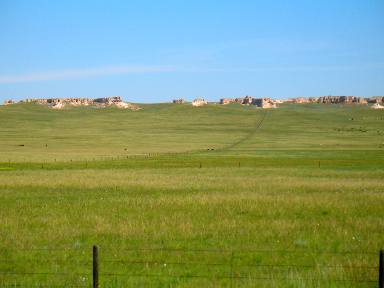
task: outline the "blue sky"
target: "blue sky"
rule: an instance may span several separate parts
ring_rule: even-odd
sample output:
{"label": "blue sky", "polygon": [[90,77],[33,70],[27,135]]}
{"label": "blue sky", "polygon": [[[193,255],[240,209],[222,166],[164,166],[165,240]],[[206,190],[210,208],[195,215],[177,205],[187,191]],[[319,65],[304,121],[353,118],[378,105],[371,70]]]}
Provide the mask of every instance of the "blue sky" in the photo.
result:
{"label": "blue sky", "polygon": [[132,102],[162,102],[181,97],[188,99],[203,97],[210,100],[247,95],[281,98],[328,95],[358,95],[363,96],[384,95],[384,0],[268,0],[263,1],[251,0],[228,1],[224,0],[184,0],[69,1],[35,1],[0,0],[0,100],[47,97],[99,97],[119,95]]}

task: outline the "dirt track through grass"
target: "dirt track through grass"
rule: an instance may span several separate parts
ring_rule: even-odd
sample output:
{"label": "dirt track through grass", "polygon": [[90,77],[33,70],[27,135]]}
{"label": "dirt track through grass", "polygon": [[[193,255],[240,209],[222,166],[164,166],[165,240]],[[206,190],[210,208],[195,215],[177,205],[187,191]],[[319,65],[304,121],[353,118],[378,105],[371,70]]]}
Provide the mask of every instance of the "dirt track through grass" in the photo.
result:
{"label": "dirt track through grass", "polygon": [[258,130],[262,128],[261,127],[268,113],[268,110],[263,111],[263,112],[260,120],[256,120],[254,125],[254,129],[252,129],[249,133],[239,140],[231,144],[226,147],[220,149],[220,148],[217,150],[222,151],[230,150],[245,142],[255,136]]}

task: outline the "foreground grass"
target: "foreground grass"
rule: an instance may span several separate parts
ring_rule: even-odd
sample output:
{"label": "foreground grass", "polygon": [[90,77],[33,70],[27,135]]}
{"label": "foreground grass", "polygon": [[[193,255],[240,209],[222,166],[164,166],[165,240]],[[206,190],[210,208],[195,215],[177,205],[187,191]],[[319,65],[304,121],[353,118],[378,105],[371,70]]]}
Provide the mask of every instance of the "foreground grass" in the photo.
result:
{"label": "foreground grass", "polygon": [[[83,150],[78,142],[79,130],[63,135],[62,150],[44,155],[44,148],[24,146],[15,152],[1,153],[0,176],[0,286],[45,287],[89,287],[91,282],[91,249],[94,244],[100,245],[102,287],[377,287],[378,250],[384,246],[384,211],[384,168],[380,113],[357,107],[291,106],[267,113],[235,106],[206,108],[216,113],[211,120],[202,116],[208,111],[196,110],[196,114],[172,116],[165,108],[156,105],[147,109],[157,126],[158,146],[150,142],[147,147],[140,147],[140,140],[134,137],[124,146],[146,155],[141,156],[113,151],[119,144],[112,132],[101,137],[109,146],[96,142],[89,146],[88,157],[76,160],[75,156]],[[50,139],[50,133],[38,130],[37,115],[44,112],[47,118],[52,116],[42,107],[24,107],[14,109],[26,109],[31,118],[29,135],[17,132],[18,124],[1,127],[2,138],[1,147],[16,149],[17,137],[23,137],[23,143],[33,142],[33,131],[42,143]],[[190,154],[172,150],[170,131],[176,129],[181,136],[174,142],[179,144],[192,139],[187,136],[194,128]],[[169,131],[161,119],[155,120],[155,110],[167,121],[173,117],[185,123],[196,117],[199,124],[182,130],[177,124]],[[95,111],[69,110],[73,117],[94,117],[101,126],[105,119],[92,116]],[[222,127],[213,134],[209,123],[220,118]],[[121,114],[129,121],[135,121],[136,114]],[[213,150],[204,149],[213,143],[221,143]],[[97,157],[100,148],[108,159]],[[188,107],[177,108],[182,111],[192,113]],[[5,137],[11,130],[16,133],[14,137]],[[264,117],[264,122],[259,129],[256,124]],[[226,132],[225,123],[234,127]],[[75,118],[68,121],[77,127]],[[68,122],[61,117],[62,126]],[[95,141],[90,135],[86,141]],[[115,116],[122,122],[123,116]]]}

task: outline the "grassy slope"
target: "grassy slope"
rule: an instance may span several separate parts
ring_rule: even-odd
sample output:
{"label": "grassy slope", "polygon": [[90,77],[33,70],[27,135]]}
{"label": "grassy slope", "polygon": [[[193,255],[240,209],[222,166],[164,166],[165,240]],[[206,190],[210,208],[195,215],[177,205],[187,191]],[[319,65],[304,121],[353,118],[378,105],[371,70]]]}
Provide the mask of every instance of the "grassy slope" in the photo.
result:
{"label": "grassy slope", "polygon": [[[305,252],[298,255],[285,252],[236,252],[234,260],[235,275],[273,277],[272,281],[237,279],[235,285],[250,287],[376,287],[375,283],[326,281],[331,279],[376,280],[376,269],[322,268],[267,268],[246,266],[257,264],[276,264],[377,266],[376,254],[310,254],[315,250],[338,252],[351,251],[376,251],[383,246],[384,167],[384,116],[382,111],[373,111],[363,107],[331,105],[290,105],[268,112],[238,105],[222,106],[214,105],[198,108],[182,105],[146,105],[142,111],[75,109],[54,112],[42,106],[24,105],[0,107],[0,158],[4,161],[0,166],[0,256],[0,271],[62,271],[71,275],[0,275],[0,283],[30,285],[38,283],[68,285],[89,283],[89,247],[95,243],[101,244],[103,260],[153,261],[152,265],[112,262],[102,262],[104,272],[136,274],[229,275],[229,266],[206,266],[197,264],[164,266],[158,263],[199,262],[220,263],[229,261],[231,253],[194,253],[145,251],[141,253],[118,249],[131,247],[243,250],[297,250]],[[229,279],[152,277],[120,277],[104,276],[103,281],[115,287],[138,286],[231,286]],[[67,250],[32,251],[23,248],[67,248]],[[137,156],[132,155],[154,153],[175,153],[184,151],[190,153]],[[293,276],[296,280],[278,280]],[[113,161],[102,158],[114,157]]]}
{"label": "grassy slope", "polygon": [[163,152],[182,152],[191,150],[221,147],[229,144],[250,131],[251,127],[244,126],[250,119],[259,117],[260,112],[255,114],[253,109],[243,109],[243,113],[239,113],[239,107],[221,107],[209,106],[196,109],[189,105],[157,104],[159,105],[145,105],[143,110],[137,111],[121,110],[117,108],[102,109],[82,108],[54,111],[45,106],[29,105],[14,105],[0,108],[1,134],[0,159],[6,160],[10,159],[19,161],[30,160],[37,161],[68,160],[68,156],[74,159],[89,159],[123,155]]}

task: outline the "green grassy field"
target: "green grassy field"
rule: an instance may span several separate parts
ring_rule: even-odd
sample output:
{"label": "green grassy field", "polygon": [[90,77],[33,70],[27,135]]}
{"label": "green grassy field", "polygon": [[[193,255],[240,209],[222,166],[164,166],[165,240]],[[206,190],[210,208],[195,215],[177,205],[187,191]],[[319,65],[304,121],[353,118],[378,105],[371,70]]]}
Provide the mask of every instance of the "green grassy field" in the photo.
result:
{"label": "green grassy field", "polygon": [[92,245],[100,245],[101,287],[377,287],[378,252],[384,245],[384,111],[371,110],[366,106],[323,105],[317,104],[285,105],[269,111],[237,105],[209,105],[197,108],[188,105],[162,104],[141,105],[144,109],[137,111],[113,109],[75,108],[55,111],[43,106],[28,104],[0,106],[0,287],[91,287]]}

